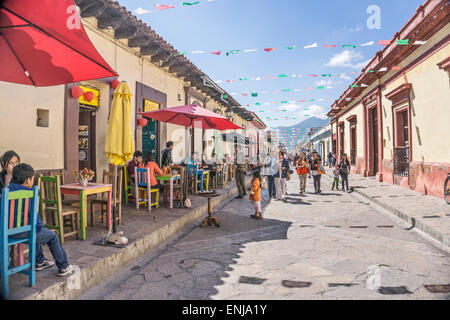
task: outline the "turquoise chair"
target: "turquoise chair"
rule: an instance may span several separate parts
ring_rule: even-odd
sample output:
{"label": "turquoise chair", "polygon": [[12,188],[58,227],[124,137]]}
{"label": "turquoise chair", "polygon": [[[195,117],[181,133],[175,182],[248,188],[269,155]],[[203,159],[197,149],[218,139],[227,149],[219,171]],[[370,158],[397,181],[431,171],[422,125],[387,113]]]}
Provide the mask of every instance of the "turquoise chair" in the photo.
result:
{"label": "turquoise chair", "polygon": [[[9,295],[9,276],[15,273],[21,273],[29,276],[29,285],[34,287],[35,283],[36,238],[36,228],[38,200],[38,187],[34,187],[33,190],[22,190],[13,192],[9,192],[8,188],[2,189],[0,217],[0,258],[1,263],[0,268],[1,294],[4,299],[7,299]],[[18,244],[28,244],[29,250],[29,262],[18,266],[10,267],[9,258],[9,247]],[[27,237],[16,239],[10,237],[24,232],[28,232]]]}
{"label": "turquoise chair", "polygon": [[206,180],[205,187],[206,185],[206,190],[208,190],[209,176],[209,171],[207,170],[200,169],[198,168],[198,164],[188,164],[188,169],[189,175],[192,171],[193,172],[194,178],[198,180],[200,177],[200,191],[203,192],[204,190],[204,182],[206,176]]}

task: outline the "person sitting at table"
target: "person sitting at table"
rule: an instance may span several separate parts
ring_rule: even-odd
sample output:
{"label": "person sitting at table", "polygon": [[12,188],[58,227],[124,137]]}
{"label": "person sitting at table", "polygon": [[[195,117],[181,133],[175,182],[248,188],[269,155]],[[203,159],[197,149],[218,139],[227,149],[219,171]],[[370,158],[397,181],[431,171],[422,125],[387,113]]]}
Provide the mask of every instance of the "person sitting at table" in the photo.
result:
{"label": "person sitting at table", "polygon": [[[36,227],[36,271],[40,271],[52,267],[55,263],[45,258],[43,253],[42,246],[43,244],[47,244],[54,259],[55,259],[58,270],[57,276],[63,277],[72,273],[73,267],[68,262],[67,256],[65,251],[61,245],[56,233],[46,228],[39,214],[37,214]],[[11,192],[22,190],[32,190],[34,183],[34,170],[29,164],[19,164],[13,168],[13,174],[11,183],[8,187],[10,193]],[[11,236],[13,238],[19,239],[27,236],[27,232]],[[22,211],[22,219],[24,219],[24,215]]]}
{"label": "person sitting at table", "polygon": [[140,166],[139,165],[142,163],[142,155],[143,155],[141,151],[135,151],[133,155],[133,159],[128,163],[127,168],[130,179],[133,184],[134,184],[135,178],[134,176],[135,172],[135,168]]}
{"label": "person sitting at table", "polygon": [[18,154],[14,151],[10,150],[10,151],[5,152],[0,159],[0,163],[2,170],[0,173],[0,190],[7,187],[11,182],[12,178],[13,172],[14,167],[20,163],[20,158]]}
{"label": "person sitting at table", "polygon": [[156,177],[155,173],[158,175],[163,175],[163,173],[156,162],[154,161],[154,157],[153,153],[149,152],[148,151],[145,155],[144,160],[139,166],[139,168],[150,169],[150,183],[151,187],[156,187],[160,189],[160,192],[164,190],[163,184],[162,186],[156,179]]}

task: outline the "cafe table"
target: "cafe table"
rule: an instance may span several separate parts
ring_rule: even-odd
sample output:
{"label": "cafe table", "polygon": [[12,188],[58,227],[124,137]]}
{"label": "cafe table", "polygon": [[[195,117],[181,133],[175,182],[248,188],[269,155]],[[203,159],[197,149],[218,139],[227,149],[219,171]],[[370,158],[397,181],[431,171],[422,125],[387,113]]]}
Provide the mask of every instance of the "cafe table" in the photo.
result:
{"label": "cafe table", "polygon": [[168,175],[160,175],[156,176],[156,180],[161,182],[164,183],[168,181],[169,181],[170,186],[169,189],[169,200],[170,206],[169,206],[172,210],[173,206],[173,183],[175,180],[179,180],[181,179],[181,175],[179,174],[170,174]]}
{"label": "cafe table", "polygon": [[87,214],[87,196],[95,194],[100,194],[108,191],[107,212],[107,228],[109,229],[111,225],[112,199],[112,184],[104,184],[90,183],[86,186],[81,186],[80,183],[73,183],[60,186],[61,194],[72,195],[78,195],[80,200],[81,227],[81,240],[86,240]]}

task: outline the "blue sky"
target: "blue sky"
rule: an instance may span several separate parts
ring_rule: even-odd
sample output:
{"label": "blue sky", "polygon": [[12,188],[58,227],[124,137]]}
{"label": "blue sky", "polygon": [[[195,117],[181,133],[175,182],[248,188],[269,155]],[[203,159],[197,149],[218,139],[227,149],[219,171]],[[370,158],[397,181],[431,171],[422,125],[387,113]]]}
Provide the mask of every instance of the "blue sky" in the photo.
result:
{"label": "blue sky", "polygon": [[[320,1],[286,0],[217,0],[210,2],[202,0],[197,5],[182,7],[182,1],[164,0],[119,0],[120,4],[132,11],[141,8],[152,12],[136,15],[179,51],[187,51],[186,57],[214,80],[223,80],[219,85],[229,93],[244,106],[260,103],[262,105],[246,108],[256,112],[265,123],[272,127],[292,125],[306,119],[305,115],[318,116],[329,111],[332,103],[345,89],[358,74],[349,74],[357,71],[383,47],[378,45],[378,40],[389,40],[414,14],[417,8],[425,0],[324,0]],[[371,4],[381,8],[381,29],[369,30],[366,23],[370,15],[366,11]],[[159,11],[155,8],[155,4],[174,5],[174,9]],[[226,50],[241,50],[240,54],[225,56]],[[303,47],[317,42],[319,47],[307,49]],[[341,48],[345,44],[355,44],[358,48]],[[221,56],[211,55],[209,51],[223,51]],[[362,47],[358,45],[372,41],[375,45]],[[242,53],[246,49],[259,49],[255,52]],[[269,54],[263,48],[277,48]],[[323,45],[337,45],[337,48],[324,48]],[[192,54],[192,51],[205,51],[205,54]],[[332,74],[332,77],[322,78],[321,74]],[[318,85],[324,85],[327,89],[317,90]],[[286,50],[285,46],[297,46],[292,50]],[[276,76],[274,80],[266,80],[266,76]],[[274,93],[288,88],[290,92]],[[259,93],[257,98],[252,97],[250,93]],[[283,72],[288,78],[278,78]],[[318,74],[317,79],[307,74]],[[228,84],[226,80],[239,80]],[[267,121],[266,117],[279,120]],[[238,81],[246,76],[249,80]],[[314,90],[303,90],[311,86]],[[280,103],[288,100],[287,104]],[[248,97],[241,94],[248,93]]]}

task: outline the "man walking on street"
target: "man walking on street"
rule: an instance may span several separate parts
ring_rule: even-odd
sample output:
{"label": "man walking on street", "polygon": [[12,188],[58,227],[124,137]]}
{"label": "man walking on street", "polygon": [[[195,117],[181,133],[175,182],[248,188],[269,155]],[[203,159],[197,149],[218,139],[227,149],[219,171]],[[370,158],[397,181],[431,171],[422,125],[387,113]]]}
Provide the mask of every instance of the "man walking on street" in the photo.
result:
{"label": "man walking on street", "polygon": [[276,192],[275,179],[274,175],[277,173],[278,169],[278,163],[277,159],[269,154],[268,153],[265,159],[264,158],[264,163],[262,171],[264,176],[267,178],[268,189],[269,195],[269,199],[277,197],[276,196]]}
{"label": "man walking on street", "polygon": [[236,164],[236,174],[235,172],[236,180],[236,184],[239,192],[239,196],[236,197],[236,199],[240,199],[245,197],[246,196],[245,179],[247,168],[248,167],[244,164]]}

